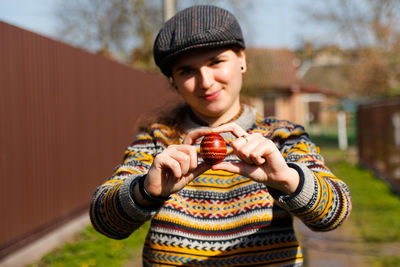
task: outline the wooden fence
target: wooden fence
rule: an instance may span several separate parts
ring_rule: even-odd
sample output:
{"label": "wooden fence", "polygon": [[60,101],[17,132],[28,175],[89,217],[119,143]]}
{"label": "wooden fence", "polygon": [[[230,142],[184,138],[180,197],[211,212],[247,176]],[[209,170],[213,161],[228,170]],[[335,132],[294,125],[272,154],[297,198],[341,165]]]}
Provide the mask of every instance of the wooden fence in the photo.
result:
{"label": "wooden fence", "polygon": [[360,105],[358,109],[358,136],[359,158],[361,165],[372,170],[380,177],[386,180],[392,187],[394,191],[400,192],[400,98],[390,100],[380,101]]}
{"label": "wooden fence", "polygon": [[13,26],[0,21],[0,215],[0,259],[24,244],[33,240],[47,231],[74,216],[87,211],[93,190],[104,181],[121,161],[125,147],[130,144],[136,132],[135,123],[139,116],[160,108],[166,102],[176,101],[176,97],[162,76],[143,72],[105,58]]}

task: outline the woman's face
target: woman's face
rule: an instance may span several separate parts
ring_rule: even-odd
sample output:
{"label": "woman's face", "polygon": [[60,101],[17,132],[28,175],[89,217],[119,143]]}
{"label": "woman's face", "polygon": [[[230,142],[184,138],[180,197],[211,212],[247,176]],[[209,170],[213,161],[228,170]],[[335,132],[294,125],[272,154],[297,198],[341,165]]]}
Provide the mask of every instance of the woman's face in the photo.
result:
{"label": "woman's face", "polygon": [[242,84],[242,75],[246,70],[246,59],[243,49],[236,52],[230,49],[222,48],[220,49],[209,49],[196,51],[188,55],[182,56],[178,60],[172,67],[172,75],[173,83],[176,87],[178,91],[192,109],[194,113],[202,119],[212,124],[217,122],[222,123],[229,120],[239,112],[240,108],[240,103],[239,96]]}

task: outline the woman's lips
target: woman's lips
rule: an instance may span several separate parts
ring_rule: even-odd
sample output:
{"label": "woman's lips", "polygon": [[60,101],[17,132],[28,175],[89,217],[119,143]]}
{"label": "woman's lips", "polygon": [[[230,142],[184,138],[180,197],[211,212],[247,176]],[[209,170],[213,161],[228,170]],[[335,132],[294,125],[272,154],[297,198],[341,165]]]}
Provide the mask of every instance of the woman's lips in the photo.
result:
{"label": "woman's lips", "polygon": [[221,90],[218,91],[214,92],[215,93],[205,95],[203,98],[208,101],[211,101],[217,99],[221,92]]}

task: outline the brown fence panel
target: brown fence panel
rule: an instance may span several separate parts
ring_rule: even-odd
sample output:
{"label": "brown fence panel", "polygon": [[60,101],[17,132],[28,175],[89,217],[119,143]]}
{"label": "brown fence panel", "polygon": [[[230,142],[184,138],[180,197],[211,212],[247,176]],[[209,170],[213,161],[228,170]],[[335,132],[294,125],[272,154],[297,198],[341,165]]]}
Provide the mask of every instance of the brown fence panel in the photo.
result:
{"label": "brown fence panel", "polygon": [[169,90],[166,80],[160,75],[145,73],[110,60],[4,23],[0,21],[0,215],[0,259],[24,242],[80,212],[86,212],[94,189],[108,177],[122,158],[124,149],[133,139],[136,130],[135,123],[138,117],[161,107],[166,102],[176,101],[176,95]]}
{"label": "brown fence panel", "polygon": [[372,170],[380,177],[385,179],[392,186],[394,190],[400,193],[400,99],[392,99],[394,100],[378,101],[360,105],[358,109],[358,135],[359,157],[361,165]]}

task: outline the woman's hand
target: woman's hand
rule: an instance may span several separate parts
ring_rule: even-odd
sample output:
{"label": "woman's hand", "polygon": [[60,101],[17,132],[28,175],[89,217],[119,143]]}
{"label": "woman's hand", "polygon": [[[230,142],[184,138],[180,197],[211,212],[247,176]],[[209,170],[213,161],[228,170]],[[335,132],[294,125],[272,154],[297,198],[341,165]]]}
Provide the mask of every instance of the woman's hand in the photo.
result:
{"label": "woman's hand", "polygon": [[158,196],[165,197],[180,190],[193,180],[196,177],[211,167],[205,163],[198,165],[197,151],[195,146],[187,145],[171,145],[155,157],[153,163],[148,172],[144,185],[147,192],[154,196]]}
{"label": "woman's hand", "polygon": [[230,172],[239,174],[265,184],[288,194],[294,193],[298,186],[300,179],[299,174],[293,169],[288,166],[280,152],[272,141],[257,133],[249,134],[243,129],[235,123],[230,123],[211,129],[200,129],[190,132],[184,140],[184,144],[192,144],[198,138],[212,132],[219,133],[226,132],[230,132],[237,137],[231,144],[236,154],[242,161],[237,163],[225,162],[221,162],[212,166],[212,170],[224,170]]}

